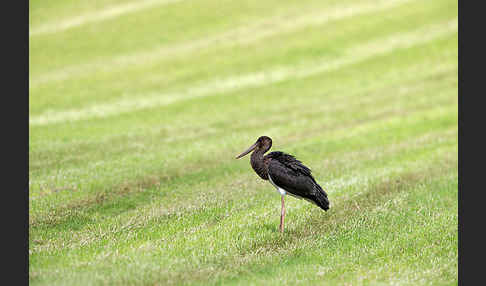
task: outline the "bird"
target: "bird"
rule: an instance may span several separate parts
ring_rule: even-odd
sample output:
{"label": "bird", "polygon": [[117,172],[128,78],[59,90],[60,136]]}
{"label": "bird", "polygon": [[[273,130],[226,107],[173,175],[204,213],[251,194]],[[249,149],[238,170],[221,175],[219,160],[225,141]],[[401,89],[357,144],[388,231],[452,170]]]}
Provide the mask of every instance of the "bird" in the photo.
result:
{"label": "bird", "polygon": [[281,212],[279,229],[282,234],[284,231],[285,209],[285,195],[288,194],[299,199],[304,199],[316,205],[325,211],[329,210],[330,204],[327,193],[323,189],[316,181],[312,175],[310,169],[292,155],[279,151],[274,151],[264,155],[272,146],[272,139],[267,136],[260,136],[255,143],[246,150],[234,158],[239,159],[252,152],[250,162],[252,168],[261,179],[268,181],[273,185],[281,196]]}

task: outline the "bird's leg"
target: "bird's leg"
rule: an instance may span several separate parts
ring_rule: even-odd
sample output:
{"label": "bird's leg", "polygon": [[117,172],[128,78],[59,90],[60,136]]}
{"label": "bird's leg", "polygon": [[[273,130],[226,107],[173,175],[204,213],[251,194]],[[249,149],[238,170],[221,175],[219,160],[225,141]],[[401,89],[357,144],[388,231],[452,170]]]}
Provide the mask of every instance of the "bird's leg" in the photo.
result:
{"label": "bird's leg", "polygon": [[282,195],[281,198],[281,210],[280,227],[280,232],[283,233],[284,229],[285,210],[284,199],[284,195]]}

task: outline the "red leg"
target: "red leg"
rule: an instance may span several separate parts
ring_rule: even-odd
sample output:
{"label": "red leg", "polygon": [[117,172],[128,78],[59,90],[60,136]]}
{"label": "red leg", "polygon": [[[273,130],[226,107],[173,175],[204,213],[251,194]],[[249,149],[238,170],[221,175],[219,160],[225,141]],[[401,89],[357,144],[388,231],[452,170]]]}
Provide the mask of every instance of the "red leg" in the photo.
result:
{"label": "red leg", "polygon": [[284,195],[282,195],[281,198],[281,211],[280,228],[280,232],[283,233],[284,229],[285,210],[284,199]]}

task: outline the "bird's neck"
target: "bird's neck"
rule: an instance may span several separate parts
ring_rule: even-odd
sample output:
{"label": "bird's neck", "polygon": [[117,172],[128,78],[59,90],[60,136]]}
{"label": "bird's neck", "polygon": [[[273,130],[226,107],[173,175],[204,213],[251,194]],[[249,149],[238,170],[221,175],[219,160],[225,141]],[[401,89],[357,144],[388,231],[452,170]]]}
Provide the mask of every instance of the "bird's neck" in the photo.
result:
{"label": "bird's neck", "polygon": [[265,150],[263,149],[259,149],[254,151],[251,155],[251,165],[254,170],[262,179],[267,180],[268,180],[268,170],[266,165],[264,161],[264,153],[269,149]]}

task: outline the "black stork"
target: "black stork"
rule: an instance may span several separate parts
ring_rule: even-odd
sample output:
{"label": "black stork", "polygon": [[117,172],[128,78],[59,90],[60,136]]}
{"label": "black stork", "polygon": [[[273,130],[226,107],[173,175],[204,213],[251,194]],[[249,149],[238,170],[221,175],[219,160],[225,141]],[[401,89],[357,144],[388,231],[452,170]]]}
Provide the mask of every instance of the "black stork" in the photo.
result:
{"label": "black stork", "polygon": [[272,140],[267,136],[260,136],[256,142],[245,151],[235,158],[238,159],[253,151],[250,162],[253,169],[263,180],[269,180],[281,195],[281,209],[280,232],[283,232],[284,228],[285,211],[284,198],[287,193],[297,198],[306,200],[317,205],[325,211],[329,210],[329,202],[327,194],[315,180],[311,173],[311,170],[293,156],[279,151],[272,152],[264,156],[264,154],[272,147]]}

